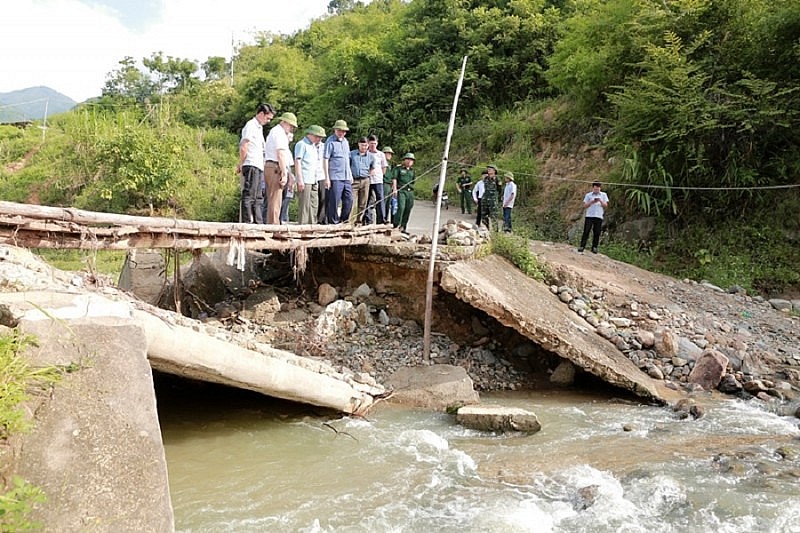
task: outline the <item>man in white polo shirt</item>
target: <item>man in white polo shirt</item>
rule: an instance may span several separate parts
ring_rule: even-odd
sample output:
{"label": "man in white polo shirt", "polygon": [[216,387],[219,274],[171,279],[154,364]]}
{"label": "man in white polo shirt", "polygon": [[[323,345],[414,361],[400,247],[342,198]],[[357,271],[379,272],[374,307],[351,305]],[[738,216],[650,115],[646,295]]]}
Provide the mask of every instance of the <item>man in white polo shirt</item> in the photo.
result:
{"label": "man in white polo shirt", "polygon": [[289,168],[292,156],[289,146],[289,135],[297,126],[297,118],[293,113],[285,112],[279,118],[279,123],[271,129],[266,140],[264,173],[266,185],[267,201],[267,224],[280,224],[280,215],[283,196],[283,188],[287,184]]}
{"label": "man in white polo shirt", "polygon": [[236,173],[241,175],[240,184],[241,193],[240,206],[240,222],[249,223],[262,223],[261,204],[263,200],[261,187],[264,177],[264,158],[265,142],[263,130],[263,126],[271,121],[275,113],[271,105],[262,103],[257,106],[255,116],[243,127],[239,149],[239,162]]}

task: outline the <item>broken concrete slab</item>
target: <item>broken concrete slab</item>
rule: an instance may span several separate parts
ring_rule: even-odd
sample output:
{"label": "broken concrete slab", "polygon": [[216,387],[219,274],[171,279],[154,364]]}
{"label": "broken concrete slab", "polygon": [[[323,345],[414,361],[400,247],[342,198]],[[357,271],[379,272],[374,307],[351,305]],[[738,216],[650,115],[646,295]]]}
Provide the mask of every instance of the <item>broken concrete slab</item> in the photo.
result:
{"label": "broken concrete slab", "polygon": [[38,346],[25,353],[35,366],[61,365],[73,369],[54,384],[51,394],[36,397],[34,430],[19,438],[15,473],[43,490],[47,498],[46,504],[34,508],[30,519],[42,524],[44,531],[173,531],[173,513],[170,499],[166,461],[162,442],[150,367],[146,355],[145,337],[142,328],[127,319],[94,317],[90,320],[37,319],[20,321],[20,330],[36,337]]}
{"label": "broken concrete slab", "polygon": [[457,411],[456,420],[459,424],[469,428],[484,431],[521,432],[534,433],[540,430],[541,426],[535,413],[520,408],[490,405],[473,405],[462,407]]}
{"label": "broken concrete slab", "polygon": [[478,393],[474,390],[472,380],[464,368],[450,365],[435,364],[437,365],[414,367],[403,367],[397,370],[387,381],[387,387],[394,390],[389,401],[409,406],[428,409],[443,410],[453,407],[476,404],[480,401]]}
{"label": "broken concrete slab", "polygon": [[666,403],[662,390],[611,343],[597,334],[581,319],[558,301],[558,297],[550,292],[549,287],[528,277],[503,258],[493,255],[481,259],[458,262],[447,266],[442,273],[440,284],[442,288],[467,303],[485,312],[506,326],[516,330],[544,348],[570,361],[583,370],[613,385],[632,392],[646,399]]}

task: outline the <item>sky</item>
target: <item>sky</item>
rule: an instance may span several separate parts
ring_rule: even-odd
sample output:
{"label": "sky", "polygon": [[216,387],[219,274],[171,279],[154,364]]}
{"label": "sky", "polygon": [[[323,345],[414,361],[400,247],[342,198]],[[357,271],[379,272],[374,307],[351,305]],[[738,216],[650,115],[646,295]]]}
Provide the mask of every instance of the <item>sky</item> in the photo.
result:
{"label": "sky", "polygon": [[329,0],[269,0],[245,3],[215,0],[13,0],[4,3],[0,17],[0,93],[38,86],[47,86],[79,102],[101,94],[108,73],[119,68],[119,61],[128,56],[138,61],[160,51],[165,55],[202,62],[211,56],[231,57],[232,41],[238,44],[253,44],[256,32],[290,33],[308,26],[311,21],[326,14]]}

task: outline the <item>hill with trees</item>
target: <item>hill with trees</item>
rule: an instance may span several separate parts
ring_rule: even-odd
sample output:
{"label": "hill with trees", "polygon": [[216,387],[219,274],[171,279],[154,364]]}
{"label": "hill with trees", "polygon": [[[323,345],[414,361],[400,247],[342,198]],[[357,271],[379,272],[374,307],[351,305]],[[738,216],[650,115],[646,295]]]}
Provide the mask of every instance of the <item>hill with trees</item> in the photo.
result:
{"label": "hill with trees", "polygon": [[[452,0],[374,0],[367,5],[349,0],[332,0],[327,15],[292,35],[262,34],[236,51],[232,66],[225,58],[211,57],[201,62],[156,53],[139,61],[126,56],[110,74],[102,96],[54,119],[46,143],[29,132],[0,127],[0,194],[2,198],[117,212],[156,213],[210,220],[236,219],[238,179],[234,172],[239,131],[260,101],[297,114],[301,128],[314,123],[329,128],[339,118],[351,125],[350,138],[373,133],[399,151],[414,151],[421,180],[416,193],[425,196],[441,158],[446,127],[463,56],[468,62],[449,162],[453,172],[467,167],[475,179],[488,161],[516,174],[520,192],[515,229],[530,237],[565,240],[582,213],[575,200],[593,179],[603,180],[612,199],[606,249],[610,255],[679,276],[706,279],[725,287],[735,284],[766,293],[794,293],[800,285],[800,216],[800,4],[793,0]],[[627,222],[647,218],[652,229],[633,242],[622,241],[616,229]],[[564,164],[548,167],[557,156]]]}

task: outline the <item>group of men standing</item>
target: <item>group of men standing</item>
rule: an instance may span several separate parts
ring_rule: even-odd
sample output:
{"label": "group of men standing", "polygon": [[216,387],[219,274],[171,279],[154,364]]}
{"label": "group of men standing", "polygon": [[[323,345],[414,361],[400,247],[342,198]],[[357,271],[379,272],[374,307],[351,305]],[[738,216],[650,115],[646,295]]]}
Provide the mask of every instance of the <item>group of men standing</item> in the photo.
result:
{"label": "group of men standing", "polygon": [[517,195],[517,188],[512,171],[504,173],[504,180],[505,184],[502,190],[497,178],[497,166],[489,164],[478,183],[473,185],[466,169],[462,169],[456,184],[459,194],[462,214],[471,214],[473,203],[476,207],[476,224],[490,226],[497,223],[498,215],[498,207],[502,205],[503,231],[512,232],[511,214]]}
{"label": "group of men standing", "polygon": [[346,121],[337,119],[328,138],[323,127],[313,124],[305,130],[303,139],[296,143],[293,154],[288,146],[298,125],[296,115],[288,112],[281,115],[278,124],[271,128],[265,140],[262,128],[275,117],[275,110],[268,104],[258,104],[255,116],[243,127],[239,150],[239,166],[241,192],[240,221],[247,223],[279,224],[288,222],[288,204],[296,188],[298,200],[298,224],[336,224],[346,222],[357,225],[391,223],[405,232],[413,203],[413,187],[416,180],[412,167],[415,161],[414,153],[406,153],[400,166],[394,168],[389,165],[394,151],[388,146],[378,151],[378,138],[374,135],[360,138],[355,149],[351,150],[346,136],[349,130]]}

